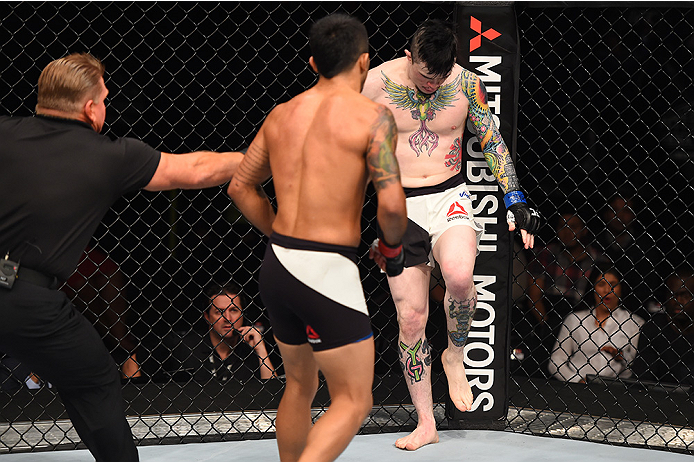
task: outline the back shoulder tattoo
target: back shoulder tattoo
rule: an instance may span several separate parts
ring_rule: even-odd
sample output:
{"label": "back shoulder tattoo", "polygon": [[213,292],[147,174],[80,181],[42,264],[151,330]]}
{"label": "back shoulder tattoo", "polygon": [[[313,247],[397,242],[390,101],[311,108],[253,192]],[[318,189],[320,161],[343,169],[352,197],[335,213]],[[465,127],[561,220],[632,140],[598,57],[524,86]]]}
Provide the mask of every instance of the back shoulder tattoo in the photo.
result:
{"label": "back shoulder tattoo", "polygon": [[395,156],[395,150],[397,142],[397,129],[394,118],[391,111],[384,106],[379,105],[377,112],[377,116],[371,127],[369,146],[368,145],[366,157],[368,169],[373,183],[376,190],[383,188],[392,183],[400,181],[400,174],[398,165]]}

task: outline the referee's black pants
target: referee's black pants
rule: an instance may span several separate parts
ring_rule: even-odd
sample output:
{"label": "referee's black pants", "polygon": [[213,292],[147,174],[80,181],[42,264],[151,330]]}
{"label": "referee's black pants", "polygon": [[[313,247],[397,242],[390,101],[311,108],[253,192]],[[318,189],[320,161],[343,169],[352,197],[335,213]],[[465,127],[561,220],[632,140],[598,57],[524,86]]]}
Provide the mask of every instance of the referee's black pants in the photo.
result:
{"label": "referee's black pants", "polygon": [[61,398],[77,433],[98,462],[135,462],[139,460],[130,428],[125,417],[125,405],[122,396],[120,377],[117,366],[93,326],[74,306],[64,293],[17,280],[11,290],[0,288],[0,351],[19,360],[43,380],[53,384]]}

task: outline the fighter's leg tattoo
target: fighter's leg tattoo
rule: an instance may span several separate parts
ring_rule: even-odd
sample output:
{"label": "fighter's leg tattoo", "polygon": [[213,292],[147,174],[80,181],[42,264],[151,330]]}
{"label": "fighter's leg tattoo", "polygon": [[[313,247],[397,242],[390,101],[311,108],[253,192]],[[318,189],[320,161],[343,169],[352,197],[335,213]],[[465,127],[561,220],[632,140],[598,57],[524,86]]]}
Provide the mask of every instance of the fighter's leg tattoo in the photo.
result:
{"label": "fighter's leg tattoo", "polygon": [[422,338],[412,347],[407,346],[404,342],[400,341],[400,350],[399,352],[401,369],[405,372],[410,379],[411,383],[415,383],[421,381],[425,374],[425,366],[431,366],[431,351],[426,338]]}
{"label": "fighter's leg tattoo", "polygon": [[464,346],[468,336],[476,308],[477,302],[476,296],[468,300],[457,300],[450,296],[448,300],[449,306],[449,317],[456,322],[456,327],[454,331],[448,330],[449,337],[455,346],[460,347]]}

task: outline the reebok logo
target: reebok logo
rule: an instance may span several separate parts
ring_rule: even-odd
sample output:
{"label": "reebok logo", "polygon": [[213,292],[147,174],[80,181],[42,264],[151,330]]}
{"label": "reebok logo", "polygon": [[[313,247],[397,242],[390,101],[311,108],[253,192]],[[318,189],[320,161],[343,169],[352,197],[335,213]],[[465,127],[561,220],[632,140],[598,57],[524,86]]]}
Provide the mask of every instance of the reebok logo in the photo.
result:
{"label": "reebok logo", "polygon": [[482,25],[481,21],[471,16],[470,21],[470,28],[478,34],[470,40],[470,53],[481,46],[482,36],[491,41],[499,37],[502,34],[491,28],[487,29],[486,31],[482,32]]}
{"label": "reebok logo", "polygon": [[448,212],[447,213],[447,217],[450,218],[457,215],[463,215],[467,216],[468,214],[465,210],[458,202],[454,202],[450,207]]}
{"label": "reebok logo", "polygon": [[322,341],[320,337],[310,325],[306,325],[306,331],[308,342],[314,344],[321,343]]}

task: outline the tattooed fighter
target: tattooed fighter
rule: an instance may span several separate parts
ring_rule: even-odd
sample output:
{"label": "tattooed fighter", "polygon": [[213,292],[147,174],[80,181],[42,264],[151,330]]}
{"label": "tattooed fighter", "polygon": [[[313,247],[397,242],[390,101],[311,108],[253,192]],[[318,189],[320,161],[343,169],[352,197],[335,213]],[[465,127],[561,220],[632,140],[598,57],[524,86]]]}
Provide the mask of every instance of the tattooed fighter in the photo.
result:
{"label": "tattooed fighter", "polygon": [[[391,111],[360,94],[369,69],[368,40],[366,29],[358,20],[345,15],[334,15],[318,20],[311,29],[309,43],[312,55],[309,62],[320,78],[315,86],[272,110],[257,134],[230,184],[228,192],[238,207],[255,226],[270,237],[259,278],[260,293],[268,312],[285,367],[286,387],[277,412],[276,433],[281,461],[333,461],[343,451],[359,429],[372,407],[372,389],[374,369],[374,341],[357,264],[357,248],[360,242],[362,206],[368,181],[373,181],[378,200],[378,222],[383,231],[381,251],[388,258],[386,273],[395,276],[402,271],[403,259],[401,240],[407,225],[405,197],[394,152],[397,141],[397,130]],[[312,426],[311,405],[318,386],[319,368],[327,381],[331,403],[326,413]],[[278,207],[276,215],[261,186],[272,173]]]}
{"label": "tattooed fighter", "polygon": [[[409,435],[396,441],[396,447],[411,450],[439,441],[434,419],[431,386],[431,353],[425,335],[428,313],[429,279],[435,260],[440,266],[446,289],[444,303],[447,320],[448,346],[441,356],[449,387],[449,396],[458,409],[465,411],[471,408],[473,397],[463,364],[463,350],[477,304],[476,291],[473,280],[473,270],[483,227],[474,219],[470,195],[461,172],[462,137],[467,118],[475,128],[487,162],[504,193],[510,232],[519,227],[525,248],[532,248],[540,217],[525,203],[510,155],[488,107],[486,90],[478,76],[456,64],[457,42],[454,30],[446,23],[431,19],[418,28],[404,57],[389,61],[370,71],[362,93],[374,101],[385,105],[393,111],[399,134],[396,153],[407,198],[408,226],[404,237],[405,269],[401,276],[388,279],[398,316],[400,361],[418,417],[418,427]],[[374,247],[371,255],[382,268],[385,260]]]}

